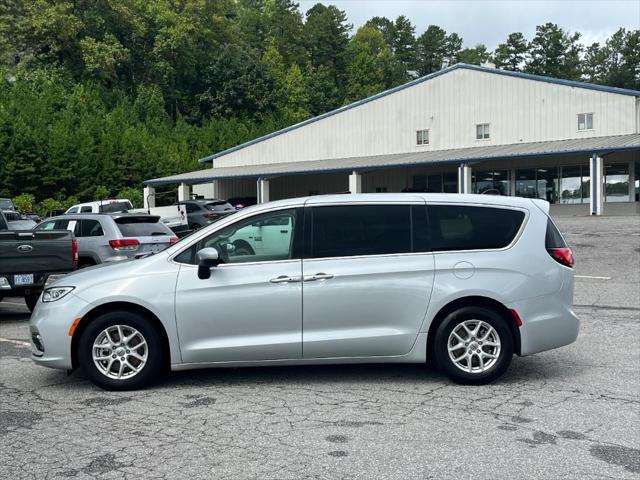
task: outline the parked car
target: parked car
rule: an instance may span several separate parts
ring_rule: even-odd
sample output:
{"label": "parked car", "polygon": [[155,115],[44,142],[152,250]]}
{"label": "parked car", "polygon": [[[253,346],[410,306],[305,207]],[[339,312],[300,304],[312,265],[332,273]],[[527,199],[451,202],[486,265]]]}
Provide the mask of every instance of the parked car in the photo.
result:
{"label": "parked car", "polygon": [[216,199],[197,199],[178,202],[174,205],[182,205],[186,208],[188,224],[191,230],[196,230],[237,211],[232,205],[225,201]]}
{"label": "parked car", "polygon": [[14,211],[16,210],[14,205],[11,199],[9,198],[0,198],[0,210],[9,211]]}
{"label": "parked car", "polygon": [[73,205],[66,210],[65,214],[88,213],[108,213],[125,212],[134,208],[132,204],[128,199],[106,199],[104,200],[89,202]]}
{"label": "parked car", "polygon": [[57,279],[76,268],[77,264],[77,245],[72,232],[56,230],[47,232],[38,232],[31,230],[16,230],[11,226],[16,222],[8,222],[5,213],[0,211],[0,301],[7,296],[17,296],[24,297],[29,310],[33,309],[43,289]]}
{"label": "parked car", "polygon": [[237,209],[242,209],[247,207],[252,206],[257,204],[257,197],[234,197],[227,200],[227,202]]}
{"label": "parked car", "polygon": [[73,231],[78,243],[78,269],[103,263],[124,260],[152,253],[158,253],[177,241],[177,238],[172,231],[161,222],[159,217],[143,214],[135,214],[119,213],[113,214],[88,213],[72,215],[67,214],[49,219],[37,226],[36,230],[68,230]]}
{"label": "parked car", "polygon": [[150,215],[156,215],[160,217],[160,221],[169,228],[180,238],[190,232],[187,216],[186,206],[182,205],[171,205],[169,206],[164,206],[130,210],[131,213],[146,213]]}
{"label": "parked car", "polygon": [[37,223],[16,211],[12,210],[6,210],[2,211],[9,230],[28,230],[33,228]]}
{"label": "parked car", "polygon": [[[409,363],[433,362],[454,381],[471,384],[488,383],[504,374],[514,354],[528,355],[566,345],[576,340],[580,323],[572,310],[574,274],[572,254],[548,214],[550,204],[541,200],[499,196],[388,193],[320,196],[284,200],[251,207],[204,228],[157,255],[143,259],[75,273],[47,288],[32,317],[33,360],[41,365],[63,369],[81,368],[95,384],[107,389],[139,388],[158,378],[169,364],[173,370],[208,367],[378,362]],[[240,240],[262,248],[241,249],[236,246]]]}

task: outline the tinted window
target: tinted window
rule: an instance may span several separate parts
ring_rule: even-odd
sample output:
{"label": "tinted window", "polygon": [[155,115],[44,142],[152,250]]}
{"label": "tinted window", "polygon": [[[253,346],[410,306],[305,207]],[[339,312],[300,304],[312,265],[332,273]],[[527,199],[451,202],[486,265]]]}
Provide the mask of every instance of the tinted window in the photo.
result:
{"label": "tinted window", "polygon": [[0,211],[0,230],[4,230],[8,229],[8,226],[6,221],[5,220],[4,216]]}
{"label": "tinted window", "polygon": [[165,225],[159,221],[159,217],[121,217],[115,220],[117,226],[123,236],[128,237],[157,236],[163,235],[174,236],[173,232]]}
{"label": "tinted window", "polygon": [[192,213],[196,212],[200,210],[200,208],[198,205],[191,203],[187,203],[186,205],[186,209],[187,213]]}
{"label": "tinted window", "polygon": [[429,237],[427,217],[427,209],[426,205],[413,205],[411,208],[412,232],[412,252],[421,252],[430,251]]}
{"label": "tinted window", "polygon": [[457,250],[468,250],[501,248],[509,245],[517,233],[524,219],[524,213],[520,211],[500,208],[488,207],[444,205],[429,205],[428,211],[432,251]]}
{"label": "tinted window", "polygon": [[351,205],[345,206],[314,207],[312,216],[311,247],[310,257],[315,258],[402,253],[411,252],[410,206],[406,205]]}
{"label": "tinted window", "polygon": [[101,224],[97,220],[83,219],[80,223],[80,233],[76,236],[83,237],[92,237],[105,235],[104,234]]}
{"label": "tinted window", "polygon": [[124,212],[132,208],[131,202],[112,202],[108,203],[105,203],[99,206],[99,211],[105,213]]}
{"label": "tinted window", "polygon": [[92,207],[90,206],[84,206],[80,208],[80,212],[83,213],[91,213],[92,211]]}
{"label": "tinted window", "polygon": [[567,246],[562,236],[554,224],[551,219],[548,219],[546,233],[545,244],[545,248],[550,249],[562,248],[566,248]]}
{"label": "tinted window", "polygon": [[65,213],[78,213],[79,207],[74,207],[70,209]]}

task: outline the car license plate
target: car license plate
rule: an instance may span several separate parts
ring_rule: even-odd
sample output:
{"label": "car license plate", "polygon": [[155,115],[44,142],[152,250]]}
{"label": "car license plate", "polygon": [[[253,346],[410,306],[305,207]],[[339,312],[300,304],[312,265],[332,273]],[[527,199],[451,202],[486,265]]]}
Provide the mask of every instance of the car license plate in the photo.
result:
{"label": "car license plate", "polygon": [[32,285],[34,282],[34,274],[17,274],[19,275],[14,275],[14,283],[16,286],[27,285]]}

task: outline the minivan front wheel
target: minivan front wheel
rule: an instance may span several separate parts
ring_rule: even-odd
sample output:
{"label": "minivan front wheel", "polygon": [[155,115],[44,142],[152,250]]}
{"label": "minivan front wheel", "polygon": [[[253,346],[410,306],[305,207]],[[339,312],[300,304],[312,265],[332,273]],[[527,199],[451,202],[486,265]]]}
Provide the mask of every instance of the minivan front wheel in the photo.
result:
{"label": "minivan front wheel", "polygon": [[467,384],[486,384],[501,376],[507,370],[513,355],[513,340],[511,332],[507,324],[497,312],[484,307],[470,307],[461,308],[449,314],[439,326],[436,331],[436,336],[434,344],[435,358],[439,367],[449,378],[458,383]]}
{"label": "minivan front wheel", "polygon": [[132,312],[121,311],[103,314],[91,322],[80,338],[78,355],[80,366],[88,378],[95,384],[107,390],[126,390],[142,388],[157,379],[163,368],[163,344],[162,339],[156,328],[140,315]]}

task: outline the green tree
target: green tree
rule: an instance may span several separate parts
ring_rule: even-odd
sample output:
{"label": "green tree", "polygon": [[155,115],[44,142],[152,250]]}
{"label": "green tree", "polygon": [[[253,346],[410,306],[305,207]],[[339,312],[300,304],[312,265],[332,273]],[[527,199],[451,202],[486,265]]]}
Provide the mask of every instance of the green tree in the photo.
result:
{"label": "green tree", "polygon": [[523,67],[529,47],[528,43],[522,33],[518,32],[514,32],[509,35],[505,43],[500,43],[494,52],[493,58],[496,68],[505,69],[503,70],[520,71]]}
{"label": "green tree", "polygon": [[463,63],[469,64],[482,65],[488,61],[491,56],[487,48],[484,44],[477,44],[475,47],[462,49],[457,55],[458,62]]}
{"label": "green tree", "polygon": [[394,21],[393,30],[392,51],[397,61],[401,63],[405,72],[416,69],[416,47],[415,28],[407,17],[401,15]]}
{"label": "green tree", "polygon": [[417,70],[421,76],[427,75],[441,69],[447,52],[447,34],[445,30],[435,25],[429,25],[425,32],[418,38],[416,47],[417,51]]}
{"label": "green tree", "polygon": [[304,32],[307,43],[307,49],[309,53],[309,58],[312,68],[316,69],[322,66],[329,68],[333,73],[335,82],[339,83],[344,74],[345,68],[345,54],[349,39],[348,34],[352,27],[347,21],[346,13],[332,5],[328,6],[318,3],[307,11]]}
{"label": "green tree", "polygon": [[578,42],[580,38],[580,33],[570,33],[566,32],[556,24],[548,23],[536,27],[536,34],[529,46],[529,59],[524,70],[529,73],[573,80],[579,80],[581,76],[581,59],[582,47]]}
{"label": "green tree", "polygon": [[35,196],[31,194],[23,193],[11,199],[17,211],[25,213],[29,213],[34,211]]}
{"label": "green tree", "polygon": [[347,76],[347,97],[345,101],[347,103],[378,93],[388,87],[388,79],[392,77],[391,72],[400,66],[394,61],[391,51],[387,45],[381,32],[375,28],[366,26],[360,28],[352,39],[347,50],[348,59]]}

